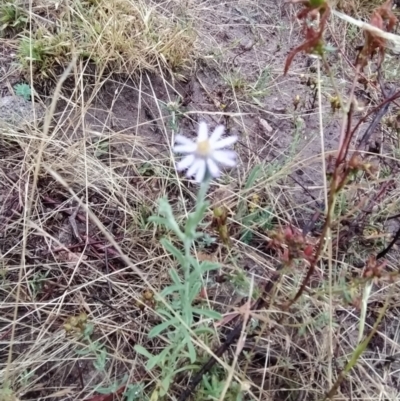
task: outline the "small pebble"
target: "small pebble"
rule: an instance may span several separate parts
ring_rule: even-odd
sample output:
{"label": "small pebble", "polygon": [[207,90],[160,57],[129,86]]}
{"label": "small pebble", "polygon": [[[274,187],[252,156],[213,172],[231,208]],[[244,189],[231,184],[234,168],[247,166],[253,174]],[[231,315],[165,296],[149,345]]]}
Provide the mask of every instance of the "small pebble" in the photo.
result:
{"label": "small pebble", "polygon": [[57,214],[56,212],[55,219],[58,221],[62,221],[64,217],[62,213],[58,212]]}
{"label": "small pebble", "polygon": [[32,107],[32,102],[24,99],[19,96],[6,96],[0,98],[0,127],[7,127],[7,123],[19,129],[21,128],[26,124],[31,124],[35,121],[33,119],[40,120],[44,117],[45,111],[44,107],[36,101],[35,103],[34,110]]}
{"label": "small pebble", "polygon": [[254,45],[254,41],[251,40],[247,38],[243,38],[240,43],[240,47],[244,50],[247,51],[251,50]]}

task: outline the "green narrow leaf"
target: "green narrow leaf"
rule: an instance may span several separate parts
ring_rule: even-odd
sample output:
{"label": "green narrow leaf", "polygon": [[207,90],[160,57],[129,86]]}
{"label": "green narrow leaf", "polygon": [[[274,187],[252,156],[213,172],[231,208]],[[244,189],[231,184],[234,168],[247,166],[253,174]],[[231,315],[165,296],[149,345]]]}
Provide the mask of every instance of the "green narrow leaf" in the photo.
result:
{"label": "green narrow leaf", "polygon": [[172,319],[174,316],[171,312],[170,310],[166,309],[157,309],[157,313],[161,316],[168,320]]}
{"label": "green narrow leaf", "polygon": [[149,359],[146,365],[146,369],[151,370],[157,365],[161,367],[162,366],[163,366],[168,354],[170,351],[171,347],[169,346],[165,348],[159,354],[155,355],[153,355],[151,359]]}
{"label": "green narrow leaf", "polygon": [[182,282],[180,278],[178,273],[175,268],[171,268],[169,271],[169,274],[171,278],[175,285],[180,286],[178,285],[182,285]]}
{"label": "green narrow leaf", "polygon": [[187,371],[191,371],[198,370],[199,366],[196,364],[189,364],[175,370],[175,374],[177,374],[181,372]]}
{"label": "green narrow leaf", "polygon": [[200,263],[200,268],[202,273],[205,273],[210,271],[219,269],[221,264],[209,261],[204,261]]}
{"label": "green narrow leaf", "polygon": [[190,265],[196,268],[197,270],[199,267],[199,263],[197,259],[191,255],[187,255],[186,258],[186,259]]}
{"label": "green narrow leaf", "polygon": [[163,289],[159,294],[160,297],[165,297],[172,294],[176,292],[180,292],[183,288],[184,287],[183,284],[178,284],[180,285],[171,285]]}
{"label": "green narrow leaf", "polygon": [[185,334],[185,338],[184,342],[186,343],[188,350],[189,358],[191,363],[195,363],[197,355],[196,356],[196,351],[191,339],[190,335],[187,331]]}
{"label": "green narrow leaf", "polygon": [[206,309],[192,308],[192,312],[197,314],[200,315],[211,318],[211,319],[218,320],[222,319],[222,315],[220,313],[210,309]]}
{"label": "green narrow leaf", "polygon": [[[255,182],[259,177],[260,173],[262,173],[262,167],[264,167],[260,164],[261,165],[256,165],[251,171],[247,179],[244,189],[245,191],[251,188],[252,188],[255,183]],[[241,199],[237,208],[237,212],[235,217],[238,221],[242,221],[242,217],[247,211],[247,204],[246,199]]]}
{"label": "green narrow leaf", "polygon": [[260,164],[261,165],[256,165],[251,171],[245,185],[245,189],[249,189],[252,188],[259,176],[262,171],[262,165]]}
{"label": "green narrow leaf", "polygon": [[134,347],[134,350],[139,354],[143,356],[144,356],[149,359],[153,358],[153,355],[142,346],[138,344],[137,343]]}
{"label": "green narrow leaf", "polygon": [[151,329],[148,335],[149,338],[153,338],[157,336],[162,332],[168,328],[170,326],[174,326],[177,322],[178,324],[178,320],[177,318],[173,318],[171,319],[159,324]]}
{"label": "green narrow leaf", "polygon": [[152,222],[158,225],[168,226],[167,225],[167,220],[165,218],[158,216],[152,216],[148,217],[148,222]]}
{"label": "green narrow leaf", "polygon": [[162,379],[160,388],[159,392],[159,396],[162,397],[163,397],[167,394],[168,394],[172,378],[171,375],[167,375],[166,377]]}
{"label": "green narrow leaf", "polygon": [[164,238],[163,237],[160,241],[160,242],[164,248],[176,258],[181,265],[184,265],[185,263],[185,258],[181,251],[176,248],[168,239]]}
{"label": "green narrow leaf", "polygon": [[193,332],[197,335],[207,334],[214,335],[215,333],[216,332],[212,329],[208,327],[200,327],[193,329]]}
{"label": "green narrow leaf", "polygon": [[173,217],[173,212],[171,207],[167,199],[168,198],[163,197],[161,198],[160,198],[158,202],[159,204],[159,208],[160,214],[161,214],[166,217],[169,218]]}
{"label": "green narrow leaf", "polygon": [[89,340],[94,331],[94,324],[90,322],[87,322],[84,328],[83,335],[85,339]]}
{"label": "green narrow leaf", "polygon": [[362,298],[361,309],[359,321],[359,326],[358,343],[362,343],[361,342],[364,336],[365,321],[368,308],[368,300],[370,296],[373,285],[373,281],[372,280],[368,282],[365,285]]}
{"label": "green narrow leaf", "polygon": [[202,283],[198,281],[194,283],[190,289],[189,296],[189,300],[191,304],[193,301],[199,293],[201,289],[202,285]]}
{"label": "green narrow leaf", "polygon": [[179,226],[174,217],[172,209],[167,199],[161,198],[159,201],[159,212],[164,218],[157,216],[151,216],[148,221],[155,222],[161,224],[170,229],[176,234],[181,241],[185,240],[184,239],[184,235],[180,229]]}
{"label": "green narrow leaf", "polygon": [[249,229],[243,229],[241,233],[240,242],[242,242],[245,244],[249,245],[252,240],[253,236],[253,231]]}
{"label": "green narrow leaf", "polygon": [[107,352],[104,348],[102,349],[101,349],[96,359],[93,363],[94,367],[99,371],[103,371],[105,369],[107,357]]}
{"label": "green narrow leaf", "polygon": [[159,206],[159,209],[160,213],[165,217],[171,229],[176,232],[177,235],[182,234],[177,222],[176,221],[171,207],[167,199],[163,198],[159,201],[160,208]]}
{"label": "green narrow leaf", "polygon": [[87,355],[92,352],[90,349],[85,348],[85,349],[78,350],[74,351],[79,355],[83,356]]}

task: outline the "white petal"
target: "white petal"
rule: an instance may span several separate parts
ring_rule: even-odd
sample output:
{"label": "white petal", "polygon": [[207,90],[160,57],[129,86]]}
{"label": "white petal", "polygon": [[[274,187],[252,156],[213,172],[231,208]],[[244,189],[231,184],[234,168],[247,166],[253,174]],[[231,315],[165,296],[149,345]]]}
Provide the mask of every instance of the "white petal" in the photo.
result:
{"label": "white petal", "polygon": [[176,153],[181,153],[183,154],[188,153],[192,153],[196,151],[197,147],[195,143],[189,143],[191,144],[179,145],[175,146],[172,150]]}
{"label": "white petal", "polygon": [[195,159],[195,160],[191,166],[186,173],[187,178],[188,177],[191,177],[195,175],[196,174],[198,170],[200,165],[202,164],[203,160],[201,159]]}
{"label": "white petal", "polygon": [[192,144],[193,142],[192,140],[182,135],[178,134],[175,137],[175,144],[179,144],[188,145]]}
{"label": "white petal", "polygon": [[179,172],[188,168],[192,165],[195,160],[195,156],[192,154],[185,156],[177,165],[176,167]]}
{"label": "white petal", "polygon": [[216,143],[220,138],[224,132],[225,128],[223,125],[218,125],[213,132],[210,137],[210,142],[212,145]]}
{"label": "white petal", "polygon": [[195,178],[196,182],[201,183],[204,179],[206,171],[206,161],[203,159],[198,160],[200,161],[199,165]]}
{"label": "white petal", "polygon": [[233,144],[238,140],[237,136],[231,136],[224,138],[213,144],[213,149],[221,149],[225,147],[229,146]]}
{"label": "white petal", "polygon": [[215,177],[219,177],[220,173],[220,171],[216,163],[210,158],[208,159],[207,160],[207,166],[210,173],[212,177],[217,178]]}
{"label": "white petal", "polygon": [[202,142],[207,140],[208,138],[208,128],[206,123],[204,122],[200,122],[198,131],[198,135],[197,142]]}
{"label": "white petal", "polygon": [[213,151],[212,157],[213,159],[221,164],[225,165],[229,167],[233,167],[237,164],[236,163],[235,157],[232,157],[234,153],[235,152],[223,150]]}
{"label": "white petal", "polygon": [[212,157],[216,153],[225,160],[228,159],[232,159],[230,160],[235,161],[237,156],[236,152],[228,149],[223,149],[221,150],[216,150],[214,151]]}

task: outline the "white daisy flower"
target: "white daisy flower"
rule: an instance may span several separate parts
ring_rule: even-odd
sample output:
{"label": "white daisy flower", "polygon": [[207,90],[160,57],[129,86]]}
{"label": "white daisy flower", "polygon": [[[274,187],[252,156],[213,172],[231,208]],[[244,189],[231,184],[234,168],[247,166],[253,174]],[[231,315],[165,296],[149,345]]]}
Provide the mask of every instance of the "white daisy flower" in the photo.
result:
{"label": "white daisy flower", "polygon": [[222,134],[224,133],[225,127],[221,125],[216,127],[210,137],[208,135],[208,128],[206,122],[200,122],[199,127],[197,141],[195,142],[184,136],[176,134],[174,152],[187,155],[177,164],[177,171],[187,170],[186,175],[190,177],[194,176],[196,181],[200,184],[204,179],[207,172],[214,178],[220,176],[220,169],[218,164],[229,167],[234,167],[236,164],[236,153],[231,150],[223,149],[237,142],[237,136],[231,136],[221,139]]}

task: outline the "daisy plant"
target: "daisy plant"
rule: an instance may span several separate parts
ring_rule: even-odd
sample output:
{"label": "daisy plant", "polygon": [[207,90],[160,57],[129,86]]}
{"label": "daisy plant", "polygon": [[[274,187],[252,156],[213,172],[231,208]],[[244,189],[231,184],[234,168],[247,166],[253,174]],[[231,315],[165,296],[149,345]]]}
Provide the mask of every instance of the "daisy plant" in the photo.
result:
{"label": "daisy plant", "polygon": [[[224,149],[236,142],[237,137],[233,136],[222,138],[225,128],[221,125],[216,127],[209,137],[207,124],[203,122],[199,126],[198,136],[196,142],[181,135],[176,135],[174,152],[184,155],[183,159],[177,163],[176,167],[178,171],[186,170],[186,177],[194,177],[196,182],[200,184],[195,207],[193,212],[189,213],[183,224],[176,220],[171,206],[167,199],[160,199],[159,204],[159,215],[149,218],[152,222],[167,229],[170,237],[161,239],[162,245],[173,257],[177,262],[177,267],[171,266],[169,273],[171,280],[171,284],[165,287],[158,296],[160,307],[156,310],[163,321],[151,329],[149,333],[150,338],[163,336],[166,345],[159,354],[153,355],[142,346],[136,345],[135,350],[147,358],[147,369],[151,370],[157,366],[160,370],[160,379],[156,391],[159,397],[166,395],[174,378],[178,373],[188,369],[193,369],[197,358],[197,352],[193,340],[193,336],[197,338],[214,334],[210,327],[210,321],[222,318],[220,314],[204,305],[198,303],[202,287],[203,276],[209,272],[218,269],[218,264],[208,261],[199,262],[195,256],[194,247],[195,241],[199,239],[204,235],[197,230],[209,205],[205,199],[211,180],[221,175],[220,166],[233,167],[237,164],[235,151]],[[186,359],[191,364],[183,363]]]}

